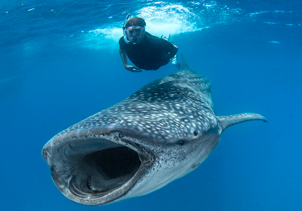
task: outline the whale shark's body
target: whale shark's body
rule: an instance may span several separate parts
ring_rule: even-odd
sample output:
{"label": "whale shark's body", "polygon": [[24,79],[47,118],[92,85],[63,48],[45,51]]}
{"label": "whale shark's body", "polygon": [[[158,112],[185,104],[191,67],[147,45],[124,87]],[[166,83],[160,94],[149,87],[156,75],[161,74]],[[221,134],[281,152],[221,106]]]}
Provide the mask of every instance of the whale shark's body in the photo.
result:
{"label": "whale shark's body", "polygon": [[210,92],[211,84],[208,78],[194,74],[183,58],[181,71],[150,83],[142,88],[125,100],[94,115],[76,124],[54,136],[44,147],[42,153],[44,158],[50,167],[52,179],[60,191],[69,199],[85,205],[101,205],[149,193],[162,187],[172,181],[185,175],[190,172],[202,163],[219,142],[220,136],[224,129],[231,125],[250,120],[260,120],[267,121],[261,115],[250,113],[219,117],[214,114],[213,105]]}

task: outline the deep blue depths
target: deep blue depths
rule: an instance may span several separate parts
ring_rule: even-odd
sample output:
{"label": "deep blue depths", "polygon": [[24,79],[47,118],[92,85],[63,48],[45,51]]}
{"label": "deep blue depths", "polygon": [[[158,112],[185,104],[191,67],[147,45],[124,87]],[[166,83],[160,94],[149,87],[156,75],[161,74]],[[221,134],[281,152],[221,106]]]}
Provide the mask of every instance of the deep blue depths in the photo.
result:
{"label": "deep blue depths", "polygon": [[[301,109],[302,32],[301,5],[300,1],[247,1],[224,1],[218,2],[218,6],[227,5],[231,8],[240,8],[246,12],[220,24],[214,9],[205,22],[211,28],[173,36],[173,40],[194,70],[209,77],[212,82],[212,95],[217,115],[229,115],[242,112],[256,112],[265,116],[270,122],[249,122],[228,128],[222,135],[220,143],[201,166],[188,175],[149,195],[128,200],[106,206],[90,208],[69,201],[59,192],[51,180],[49,168],[41,156],[41,148],[52,136],[71,125],[124,99],[144,85],[153,80],[177,71],[171,64],[156,71],[137,73],[131,73],[123,69],[119,55],[117,42],[112,48],[94,49],[81,45],[80,30],[89,31],[110,23],[123,21],[123,11],[134,12],[149,5],[135,2],[113,6],[105,11],[120,15],[101,19],[105,13],[95,7],[96,1],[82,3],[77,1],[70,2],[30,1],[24,2],[27,13],[21,13],[22,9],[19,3],[13,1],[2,3],[0,28],[2,32],[0,58],[0,117],[1,143],[0,158],[1,170],[0,179],[1,183],[0,202],[1,210],[132,210],[302,210],[302,179]],[[53,17],[44,13],[34,19],[31,15],[39,8],[47,10],[51,8],[61,8],[61,17]],[[248,19],[247,14],[262,11],[271,11]],[[109,3],[103,2],[99,8],[107,9]],[[68,7],[73,9],[68,16]],[[276,10],[284,11],[276,13],[270,12]],[[183,4],[179,0],[173,3]],[[13,17],[4,16],[13,13]],[[203,3],[212,1],[198,1]]]}

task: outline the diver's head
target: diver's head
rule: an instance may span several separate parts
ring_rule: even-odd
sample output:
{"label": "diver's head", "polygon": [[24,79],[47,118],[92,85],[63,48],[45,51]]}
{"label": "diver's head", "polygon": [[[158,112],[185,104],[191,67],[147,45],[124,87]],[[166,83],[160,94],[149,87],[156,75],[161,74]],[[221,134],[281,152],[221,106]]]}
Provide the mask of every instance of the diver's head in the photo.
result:
{"label": "diver's head", "polygon": [[127,19],[123,29],[124,31],[124,39],[126,42],[127,43],[137,44],[141,42],[142,41],[144,36],[146,23],[145,23],[144,19],[138,17],[134,17],[129,19]]}

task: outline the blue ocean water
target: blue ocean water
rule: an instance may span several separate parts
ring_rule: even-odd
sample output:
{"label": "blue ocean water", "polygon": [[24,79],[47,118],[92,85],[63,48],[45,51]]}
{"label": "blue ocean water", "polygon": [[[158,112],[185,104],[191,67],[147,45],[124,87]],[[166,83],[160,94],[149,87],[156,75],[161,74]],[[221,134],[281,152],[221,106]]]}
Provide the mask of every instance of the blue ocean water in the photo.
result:
{"label": "blue ocean water", "polygon": [[[298,0],[244,0],[161,1],[146,0],[138,1],[98,1],[42,0],[9,1],[5,0],[0,2],[0,111],[1,149],[0,153],[1,171],[0,177],[1,181],[0,204],[2,210],[148,210],[302,210],[302,149],[301,138],[302,114],[300,110],[302,103],[301,93],[302,63],[302,3]],[[212,82],[212,94],[216,115],[228,115],[244,112],[256,112],[265,116],[269,121],[265,124],[261,122],[249,122],[231,127],[223,133],[219,144],[206,160],[193,172],[159,190],[147,195],[100,207],[87,207],[68,200],[57,189],[51,180],[49,168],[41,155],[42,147],[52,136],[75,123],[124,99],[147,83],[177,71],[170,63],[156,71],[144,71],[140,73],[132,73],[124,69],[118,51],[118,40],[122,35],[121,29],[125,16],[129,13],[145,18],[148,32],[158,36],[172,34],[172,40],[179,48],[179,53],[183,53],[190,66],[200,74],[206,75]]]}

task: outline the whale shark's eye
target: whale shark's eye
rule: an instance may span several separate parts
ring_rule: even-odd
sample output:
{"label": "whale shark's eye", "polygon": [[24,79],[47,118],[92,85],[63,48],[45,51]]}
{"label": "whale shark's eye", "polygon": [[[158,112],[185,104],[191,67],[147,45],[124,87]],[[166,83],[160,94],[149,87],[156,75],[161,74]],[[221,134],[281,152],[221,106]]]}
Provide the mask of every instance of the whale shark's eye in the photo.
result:
{"label": "whale shark's eye", "polygon": [[186,143],[185,142],[184,140],[180,140],[179,143],[180,146],[182,146]]}
{"label": "whale shark's eye", "polygon": [[196,136],[198,135],[197,131],[194,131],[193,135],[194,133],[194,136]]}

